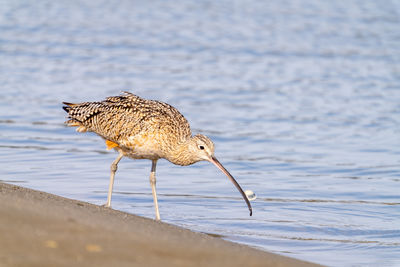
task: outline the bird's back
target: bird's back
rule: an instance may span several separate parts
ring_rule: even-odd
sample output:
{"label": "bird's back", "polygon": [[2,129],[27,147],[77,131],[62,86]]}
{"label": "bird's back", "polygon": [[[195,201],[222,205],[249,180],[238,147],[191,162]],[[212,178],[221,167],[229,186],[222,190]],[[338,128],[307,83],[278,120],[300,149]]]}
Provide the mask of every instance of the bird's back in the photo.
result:
{"label": "bird's back", "polygon": [[179,142],[182,142],[191,137],[191,132],[189,124],[182,114],[176,109],[170,105],[159,101],[147,100],[130,93],[126,92],[122,95],[109,97],[100,102],[86,102],[77,104],[65,103],[64,110],[68,112],[69,120],[65,122],[70,126],[78,126],[77,131],[81,132],[90,131],[94,132],[101,136],[106,140],[111,142],[128,151],[136,149],[137,155],[132,155],[132,157],[140,158],[151,158],[151,155],[146,155],[146,148],[149,154],[157,152],[159,157],[163,157],[163,153]]}

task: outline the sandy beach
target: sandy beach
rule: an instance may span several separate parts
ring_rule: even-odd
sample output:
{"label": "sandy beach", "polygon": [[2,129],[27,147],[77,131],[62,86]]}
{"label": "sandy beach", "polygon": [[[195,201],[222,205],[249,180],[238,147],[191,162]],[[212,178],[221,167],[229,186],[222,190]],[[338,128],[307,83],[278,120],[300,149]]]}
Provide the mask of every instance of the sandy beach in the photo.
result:
{"label": "sandy beach", "polygon": [[7,266],[185,266],[320,266],[297,260],[226,241],[219,238],[195,232],[164,223],[103,207],[9,184],[0,183],[0,254],[0,266]]}

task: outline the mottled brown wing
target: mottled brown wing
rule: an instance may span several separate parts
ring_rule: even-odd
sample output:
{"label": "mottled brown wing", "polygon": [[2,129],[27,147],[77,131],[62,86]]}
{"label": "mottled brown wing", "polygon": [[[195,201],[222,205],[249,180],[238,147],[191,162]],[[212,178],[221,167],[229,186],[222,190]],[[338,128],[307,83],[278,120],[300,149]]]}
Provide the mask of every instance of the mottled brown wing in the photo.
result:
{"label": "mottled brown wing", "polygon": [[143,99],[133,94],[125,92],[124,95],[109,97],[105,100],[100,102],[88,102],[77,104],[66,103],[64,109],[68,112],[70,120],[65,123],[71,126],[79,126],[78,131],[92,131],[100,135],[105,139],[118,143],[131,136],[139,135],[142,133],[155,133],[163,138],[168,132],[175,141],[183,140],[191,136],[190,126],[185,118],[174,107],[162,102]]}

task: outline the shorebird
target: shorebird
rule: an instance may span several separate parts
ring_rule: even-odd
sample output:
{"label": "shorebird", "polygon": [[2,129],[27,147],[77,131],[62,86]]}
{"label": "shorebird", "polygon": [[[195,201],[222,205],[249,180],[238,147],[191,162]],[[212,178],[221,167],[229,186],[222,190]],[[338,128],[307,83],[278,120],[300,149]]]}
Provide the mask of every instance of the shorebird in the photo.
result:
{"label": "shorebird", "polygon": [[134,159],[148,159],[152,161],[150,180],[156,216],[156,220],[160,220],[156,189],[156,165],[158,160],[163,158],[174,164],[184,166],[190,165],[200,161],[209,161],[218,167],[232,182],[241,194],[252,216],[252,208],[247,196],[234,178],[223,166],[214,155],[214,144],[209,138],[201,134],[192,135],[189,123],[177,109],[166,103],[160,101],[143,99],[129,92],[124,92],[119,96],[111,96],[100,102],[85,102],[76,104],[65,102],[63,108],[68,114],[68,119],[65,123],[69,126],[76,126],[78,132],[94,132],[103,138],[108,149],[114,149],[119,153],[117,157],[112,163],[106,207],[111,207],[111,200],[115,175],[119,161],[125,156]]}

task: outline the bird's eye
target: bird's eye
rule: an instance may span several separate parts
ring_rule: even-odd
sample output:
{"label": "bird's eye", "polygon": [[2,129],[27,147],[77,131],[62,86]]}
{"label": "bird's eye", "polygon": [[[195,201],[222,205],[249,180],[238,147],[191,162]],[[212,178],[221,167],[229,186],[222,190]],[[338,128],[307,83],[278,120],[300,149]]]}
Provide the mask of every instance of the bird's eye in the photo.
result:
{"label": "bird's eye", "polygon": [[200,145],[199,148],[200,150],[204,150],[206,148],[202,145]]}

